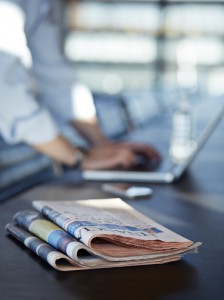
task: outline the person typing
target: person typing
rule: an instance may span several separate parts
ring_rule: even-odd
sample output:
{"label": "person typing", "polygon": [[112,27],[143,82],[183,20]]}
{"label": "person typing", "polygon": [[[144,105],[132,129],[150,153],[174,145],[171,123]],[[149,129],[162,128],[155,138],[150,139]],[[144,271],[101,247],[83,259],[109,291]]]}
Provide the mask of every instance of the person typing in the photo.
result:
{"label": "person typing", "polygon": [[[140,154],[150,159],[159,159],[160,155],[153,147],[136,143],[115,142],[106,137],[103,133],[98,123],[92,95],[89,89],[78,81],[72,67],[62,54],[60,46],[60,24],[55,7],[58,1],[48,0],[31,1],[9,0],[0,0],[0,17],[1,21],[0,36],[0,133],[5,144],[15,147],[19,144],[23,143],[52,160],[70,167],[80,167],[84,169],[111,169],[119,167],[123,169],[130,169],[135,163],[135,156]],[[87,148],[84,152],[64,135],[61,129],[61,124],[70,124],[87,142]]]}

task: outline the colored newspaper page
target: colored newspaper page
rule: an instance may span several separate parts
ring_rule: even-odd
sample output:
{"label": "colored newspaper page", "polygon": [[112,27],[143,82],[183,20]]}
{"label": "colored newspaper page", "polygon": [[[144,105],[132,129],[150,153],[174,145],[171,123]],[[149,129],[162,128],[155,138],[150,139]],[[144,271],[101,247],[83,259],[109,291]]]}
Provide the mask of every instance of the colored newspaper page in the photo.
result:
{"label": "colored newspaper page", "polygon": [[40,239],[19,227],[9,223],[9,224],[6,225],[6,231],[16,239],[20,242],[22,243],[28,248],[49,264],[55,269],[61,271],[70,271],[79,270],[80,268],[73,260],[58,251],[57,251],[52,247],[46,243],[45,243]]}
{"label": "colored newspaper page", "polygon": [[103,264],[107,263],[103,258],[97,257],[93,250],[90,249],[83,244],[79,242],[69,234],[61,228],[52,222],[51,222],[38,212],[25,210],[16,213],[13,219],[17,224],[35,235],[66,255],[74,260],[77,264],[87,266],[91,266]]}
{"label": "colored newspaper page", "polygon": [[32,205],[48,218],[66,231],[78,241],[85,245],[90,249],[101,255],[105,255],[116,261],[132,260],[171,256],[177,253],[181,255],[197,248],[201,243],[195,243],[171,231],[140,213],[120,199],[96,199],[92,200],[68,201],[34,201]]}
{"label": "colored newspaper page", "polygon": [[119,267],[136,266],[143,265],[162,264],[172,262],[180,259],[180,255],[174,255],[171,257],[165,257],[157,258],[149,260],[133,261],[123,262],[107,262],[107,264],[101,264],[93,266],[93,265],[88,267],[82,266],[82,267],[74,261],[67,256],[58,251],[56,251],[53,247],[46,243],[42,240],[28,232],[24,230],[19,226],[8,223],[6,226],[6,230],[8,234],[9,234],[19,241],[45,261],[55,269],[59,271],[74,271],[92,269],[106,268]]}

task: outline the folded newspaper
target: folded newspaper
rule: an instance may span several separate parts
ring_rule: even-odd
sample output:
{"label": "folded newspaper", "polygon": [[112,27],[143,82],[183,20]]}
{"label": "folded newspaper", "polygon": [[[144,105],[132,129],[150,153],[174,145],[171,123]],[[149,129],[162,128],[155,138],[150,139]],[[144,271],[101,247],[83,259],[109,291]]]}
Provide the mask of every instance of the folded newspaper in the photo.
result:
{"label": "folded newspaper", "polygon": [[171,231],[140,213],[120,199],[96,199],[92,200],[68,201],[33,201],[33,207],[39,211],[22,211],[17,213],[14,218],[16,225],[10,224],[5,225],[7,232],[16,238],[56,269],[63,271],[118,267],[143,265],[160,264],[179,260],[184,254],[196,252],[201,243],[195,243]]}

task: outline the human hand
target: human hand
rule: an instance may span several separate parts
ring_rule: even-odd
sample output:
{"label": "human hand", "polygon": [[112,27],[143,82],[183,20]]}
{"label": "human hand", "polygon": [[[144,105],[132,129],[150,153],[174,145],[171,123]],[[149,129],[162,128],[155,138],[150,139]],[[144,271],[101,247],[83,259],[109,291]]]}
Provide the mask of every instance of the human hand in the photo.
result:
{"label": "human hand", "polygon": [[117,168],[126,170],[131,168],[136,165],[137,162],[135,157],[139,156],[143,157],[145,161],[147,160],[158,164],[160,162],[161,158],[160,154],[152,147],[147,145],[135,143],[123,142],[119,142],[115,143],[111,142],[110,143],[102,144],[91,149],[88,153],[85,159],[82,164],[82,169],[93,169],[97,170],[110,169],[117,169]]}

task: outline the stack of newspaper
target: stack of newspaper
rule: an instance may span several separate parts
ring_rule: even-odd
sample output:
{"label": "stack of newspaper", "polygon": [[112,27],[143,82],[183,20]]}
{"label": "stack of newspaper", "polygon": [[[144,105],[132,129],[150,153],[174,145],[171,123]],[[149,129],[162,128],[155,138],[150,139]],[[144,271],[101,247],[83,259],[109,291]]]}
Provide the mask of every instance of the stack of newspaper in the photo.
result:
{"label": "stack of newspaper", "polygon": [[56,269],[64,271],[118,267],[157,264],[161,264],[179,260],[184,254],[196,252],[201,243],[195,243],[171,231],[150,219],[127,204],[120,199],[99,199],[95,200],[65,201],[33,201],[33,207],[39,211],[22,211],[17,213],[14,217],[15,225],[11,224],[6,225],[7,232],[13,236],[38,255]]}

